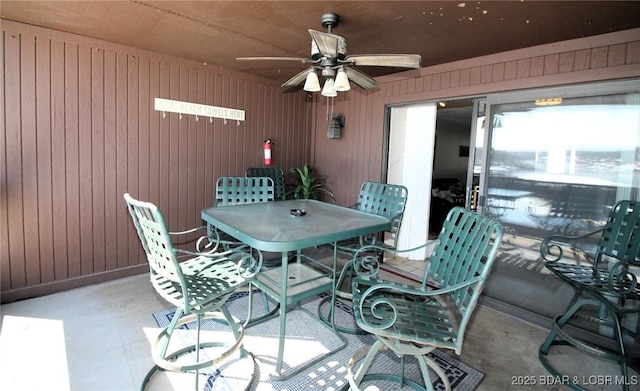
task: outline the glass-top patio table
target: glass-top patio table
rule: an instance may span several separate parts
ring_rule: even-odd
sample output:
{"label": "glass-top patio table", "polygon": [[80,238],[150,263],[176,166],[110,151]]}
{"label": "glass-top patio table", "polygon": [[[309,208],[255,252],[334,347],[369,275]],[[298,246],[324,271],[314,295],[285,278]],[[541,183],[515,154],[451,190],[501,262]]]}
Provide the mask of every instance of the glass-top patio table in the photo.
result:
{"label": "glass-top patio table", "polygon": [[[280,319],[279,342],[274,378],[279,379],[286,379],[306,368],[314,362],[306,363],[300,367],[283,374],[282,369],[286,329],[287,306],[312,295],[327,291],[333,292],[337,263],[336,242],[389,229],[390,222],[387,218],[328,203],[312,200],[288,200],[282,201],[206,208],[200,213],[203,220],[258,251],[282,252],[282,261],[280,266],[261,271],[254,281],[254,285],[279,302]],[[305,262],[300,250],[324,244],[334,244],[333,267],[324,271]],[[289,264],[289,254],[292,250],[297,252],[297,262]],[[289,212],[294,209],[306,210],[305,216],[294,216]]]}

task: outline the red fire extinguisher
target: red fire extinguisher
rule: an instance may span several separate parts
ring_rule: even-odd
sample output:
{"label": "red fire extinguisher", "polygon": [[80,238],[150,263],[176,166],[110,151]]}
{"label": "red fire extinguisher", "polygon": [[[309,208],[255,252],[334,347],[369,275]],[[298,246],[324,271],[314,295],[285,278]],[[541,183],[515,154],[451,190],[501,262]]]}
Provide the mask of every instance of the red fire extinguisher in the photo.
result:
{"label": "red fire extinguisher", "polygon": [[272,164],[272,153],[271,155],[273,142],[271,139],[266,139],[264,145],[264,163],[267,167],[268,166]]}

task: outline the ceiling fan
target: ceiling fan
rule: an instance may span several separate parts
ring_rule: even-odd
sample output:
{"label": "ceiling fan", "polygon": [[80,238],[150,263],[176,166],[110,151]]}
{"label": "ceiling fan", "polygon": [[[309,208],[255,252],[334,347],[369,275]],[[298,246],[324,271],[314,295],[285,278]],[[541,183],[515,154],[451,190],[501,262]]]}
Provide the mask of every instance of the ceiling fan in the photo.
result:
{"label": "ceiling fan", "polygon": [[349,80],[365,90],[371,89],[377,86],[377,82],[371,77],[355,68],[357,66],[380,66],[404,68],[421,68],[421,56],[410,54],[377,54],[347,55],[347,44],[345,38],[332,33],[332,28],[337,26],[339,22],[339,15],[332,13],[324,13],[321,18],[322,25],[328,29],[327,33],[309,29],[312,40],[311,58],[287,57],[249,57],[237,58],[237,60],[262,60],[297,61],[307,64],[311,64],[310,68],[303,70],[282,84],[285,89],[294,87],[304,83],[304,90],[312,92],[320,91],[320,86],[316,70],[320,70],[325,83],[322,89],[322,96],[336,96],[336,91],[346,91],[350,89]]}

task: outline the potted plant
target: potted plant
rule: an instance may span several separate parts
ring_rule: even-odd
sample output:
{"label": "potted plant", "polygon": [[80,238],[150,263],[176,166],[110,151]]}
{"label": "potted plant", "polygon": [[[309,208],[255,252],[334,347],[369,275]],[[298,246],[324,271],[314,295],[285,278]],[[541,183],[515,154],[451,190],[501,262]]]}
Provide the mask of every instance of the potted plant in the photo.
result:
{"label": "potted plant", "polygon": [[302,168],[292,168],[290,171],[297,183],[294,189],[287,193],[297,199],[311,199],[318,200],[322,194],[328,197],[332,200],[335,200],[333,192],[325,183],[325,177],[321,176],[314,176],[313,169],[306,163]]}

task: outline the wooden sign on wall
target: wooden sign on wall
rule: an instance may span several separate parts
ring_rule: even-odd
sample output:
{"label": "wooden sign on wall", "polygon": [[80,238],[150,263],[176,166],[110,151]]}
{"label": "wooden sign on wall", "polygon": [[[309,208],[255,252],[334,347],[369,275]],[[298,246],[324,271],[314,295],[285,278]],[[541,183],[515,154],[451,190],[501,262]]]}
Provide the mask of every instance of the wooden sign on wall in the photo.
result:
{"label": "wooden sign on wall", "polygon": [[245,111],[241,110],[195,103],[159,98],[155,98],[155,111],[171,112],[212,118],[221,118],[227,120],[245,121]]}

